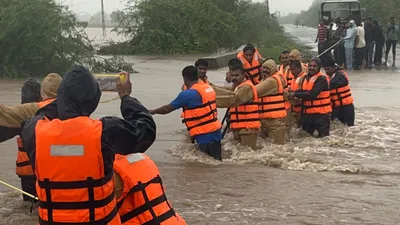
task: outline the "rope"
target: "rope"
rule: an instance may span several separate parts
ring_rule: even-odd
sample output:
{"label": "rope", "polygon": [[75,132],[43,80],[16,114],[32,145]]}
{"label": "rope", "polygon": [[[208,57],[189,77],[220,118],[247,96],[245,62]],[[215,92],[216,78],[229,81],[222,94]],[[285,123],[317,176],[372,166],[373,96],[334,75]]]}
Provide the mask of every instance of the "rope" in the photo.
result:
{"label": "rope", "polygon": [[112,99],[108,100],[100,101],[100,103],[107,103],[120,99],[120,98],[118,95]]}
{"label": "rope", "polygon": [[340,40],[330,47],[316,57],[319,57],[325,54],[330,50],[332,49],[337,45],[343,41],[342,39]]}
{"label": "rope", "polygon": [[38,198],[33,195],[22,190],[3,181],[1,180],[0,179],[0,183],[19,192],[20,192],[25,195],[35,200],[39,200]]}

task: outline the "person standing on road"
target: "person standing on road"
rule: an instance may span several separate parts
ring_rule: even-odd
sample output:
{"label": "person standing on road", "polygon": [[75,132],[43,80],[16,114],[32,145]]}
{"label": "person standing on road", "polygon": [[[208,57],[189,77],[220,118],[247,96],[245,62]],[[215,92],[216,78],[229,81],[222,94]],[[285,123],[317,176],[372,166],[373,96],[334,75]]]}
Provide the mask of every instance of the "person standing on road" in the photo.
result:
{"label": "person standing on road", "polygon": [[392,47],[393,61],[392,67],[395,67],[396,65],[395,60],[396,62],[396,50],[397,44],[400,38],[400,27],[398,23],[396,23],[396,21],[394,17],[391,17],[390,19],[390,23],[388,26],[386,34],[387,34],[386,46],[385,59],[384,65],[387,66],[388,56],[391,49]]}
{"label": "person standing on road", "polygon": [[322,20],[320,20],[320,22],[318,26],[317,35],[315,42],[316,43],[318,43],[318,54],[321,54],[325,49],[325,42],[327,41],[328,31],[327,27],[324,25],[324,21]]}
{"label": "person standing on road", "polygon": [[190,135],[197,143],[201,152],[203,152],[218,160],[222,160],[221,155],[221,142],[222,136],[221,129],[222,125],[217,117],[216,98],[216,94],[213,88],[208,84],[199,80],[198,69],[193,66],[187,66],[182,71],[184,83],[188,88],[187,90],[180,92],[176,99],[169,104],[157,108],[149,111],[152,114],[159,114],[163,115],[168,114],[177,109],[183,108],[183,118],[182,122],[185,123]]}
{"label": "person standing on road", "polygon": [[365,35],[366,46],[365,51],[365,57],[366,67],[370,69],[372,68],[373,58],[374,45],[376,40],[375,40],[377,36],[375,26],[373,25],[371,17],[367,17],[364,23]]}
{"label": "person standing on road", "polygon": [[343,38],[344,42],[345,53],[346,61],[346,65],[348,70],[353,70],[353,54],[355,41],[357,34],[357,29],[355,28],[355,24],[354,20],[352,20],[349,22],[349,26],[346,32],[346,36]]}
{"label": "person standing on road", "polygon": [[356,33],[357,33],[356,37],[355,52],[355,65],[354,69],[357,70],[361,70],[363,62],[364,55],[366,43],[365,38],[365,31],[360,21],[357,21]]}
{"label": "person standing on road", "polygon": [[[340,17],[338,18],[337,18],[335,22],[337,27],[333,37],[333,44],[335,44],[340,41],[341,41],[343,33],[345,28],[342,25]],[[344,59],[340,56],[342,56],[342,46],[343,45],[339,44],[334,47],[334,57],[336,61],[337,61],[339,65],[342,65]]]}
{"label": "person standing on road", "polygon": [[293,92],[289,92],[288,97],[290,99],[299,99],[303,100],[301,105],[302,113],[301,119],[302,129],[307,132],[312,136],[316,129],[318,132],[318,137],[322,137],[329,136],[330,130],[330,115],[332,111],[330,96],[329,83],[328,77],[320,72],[321,66],[321,60],[318,58],[313,58],[309,63],[309,71],[299,86],[299,89]]}
{"label": "person standing on road", "polygon": [[376,20],[374,20],[373,23],[375,30],[376,37],[375,38],[375,47],[374,64],[377,66],[383,65],[382,64],[383,49],[385,42],[385,38],[383,33],[383,29],[380,23]]}

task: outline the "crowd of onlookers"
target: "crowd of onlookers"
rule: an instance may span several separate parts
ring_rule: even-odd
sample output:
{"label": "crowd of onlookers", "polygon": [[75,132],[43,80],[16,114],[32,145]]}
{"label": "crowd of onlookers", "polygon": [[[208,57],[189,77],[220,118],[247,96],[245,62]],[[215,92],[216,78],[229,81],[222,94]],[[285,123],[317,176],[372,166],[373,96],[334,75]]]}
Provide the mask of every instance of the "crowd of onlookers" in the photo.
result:
{"label": "crowd of onlookers", "polygon": [[[390,22],[385,29],[382,26],[378,21],[368,17],[363,22],[346,19],[337,18],[334,23],[330,23],[329,27],[325,25],[325,21],[321,21],[318,27],[318,32],[316,40],[318,43],[318,53],[320,54],[326,51],[321,57],[322,60],[327,57],[334,57],[334,58],[338,65],[349,70],[360,70],[362,67],[372,69],[373,65],[378,66],[388,66],[388,57],[391,49],[393,57],[392,66],[395,67],[396,55],[396,47],[397,43],[400,39],[400,27],[394,17],[390,18]],[[383,54],[384,52],[384,61],[382,61]],[[336,30],[332,29],[336,25]]]}

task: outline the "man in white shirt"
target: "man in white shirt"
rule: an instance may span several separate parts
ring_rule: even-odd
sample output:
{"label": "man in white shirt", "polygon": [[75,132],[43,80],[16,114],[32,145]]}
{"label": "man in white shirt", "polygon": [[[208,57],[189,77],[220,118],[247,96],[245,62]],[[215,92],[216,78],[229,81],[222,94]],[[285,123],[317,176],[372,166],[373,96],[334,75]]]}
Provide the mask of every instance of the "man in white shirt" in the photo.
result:
{"label": "man in white shirt", "polygon": [[364,55],[366,43],[365,38],[365,31],[360,21],[356,21],[357,25],[356,31],[357,29],[357,34],[355,48],[355,65],[354,69],[356,70],[360,70],[362,66],[363,62]]}

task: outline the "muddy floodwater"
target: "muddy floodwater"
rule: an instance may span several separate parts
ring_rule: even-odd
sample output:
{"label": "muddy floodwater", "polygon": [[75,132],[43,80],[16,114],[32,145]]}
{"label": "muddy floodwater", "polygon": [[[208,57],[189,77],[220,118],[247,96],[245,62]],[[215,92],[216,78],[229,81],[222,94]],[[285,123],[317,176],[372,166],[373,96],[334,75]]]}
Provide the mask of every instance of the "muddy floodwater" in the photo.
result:
{"label": "muddy floodwater", "polygon": [[[235,144],[230,133],[223,142],[224,159],[223,163],[217,162],[197,151],[193,145],[189,143],[184,126],[180,121],[180,110],[165,116],[158,115],[154,117],[157,123],[157,140],[147,153],[159,166],[166,187],[167,195],[176,210],[189,224],[232,225],[257,224],[280,225],[333,225],[346,224],[395,225],[400,223],[400,93],[399,89],[400,73],[392,70],[373,70],[369,71],[354,72],[349,74],[356,107],[356,126],[349,128],[336,123],[332,124],[331,136],[318,140],[307,136],[297,130],[292,131],[292,141],[284,146],[274,145],[263,139],[259,139],[257,151],[251,151]],[[181,69],[188,64],[192,64],[198,56],[176,57],[127,57],[140,73],[132,75],[133,91],[132,96],[137,97],[146,107],[153,108],[170,102],[178,93],[182,84]],[[23,224],[32,225],[37,224],[37,215],[29,213],[30,204],[22,203],[20,194],[0,185],[0,224],[14,225]],[[17,149],[15,140],[11,140],[0,145],[2,153],[0,160],[0,179],[19,187],[19,180],[15,174],[15,162]],[[1,81],[0,86],[0,103],[8,105],[19,104],[21,82]],[[100,104],[93,116],[97,118],[108,115],[119,115],[119,100],[108,103]],[[299,37],[301,41],[311,43],[315,37],[315,29],[287,26],[288,32]],[[210,80],[217,84],[223,84],[225,69],[208,72]],[[102,100],[112,99],[116,93],[103,93]],[[224,116],[225,110],[219,109],[220,116]]]}

